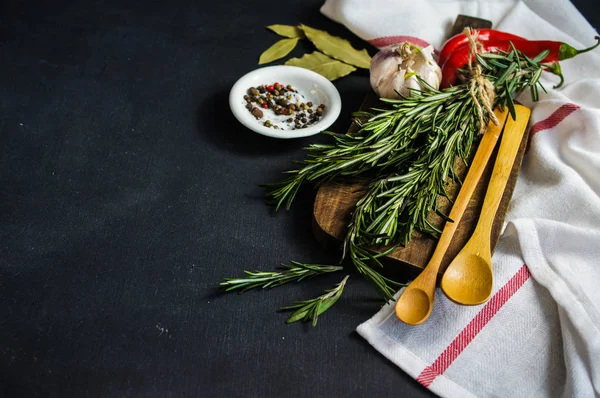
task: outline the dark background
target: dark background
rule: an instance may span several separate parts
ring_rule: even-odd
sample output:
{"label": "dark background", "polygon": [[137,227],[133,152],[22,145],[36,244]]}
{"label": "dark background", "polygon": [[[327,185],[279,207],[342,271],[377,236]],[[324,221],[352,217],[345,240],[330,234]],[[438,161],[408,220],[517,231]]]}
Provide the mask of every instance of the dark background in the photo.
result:
{"label": "dark background", "polygon": [[[380,308],[377,292],[361,278],[353,274],[339,303],[321,317],[316,329],[304,324],[285,325],[286,315],[277,311],[279,307],[316,296],[339,281],[343,273],[265,291],[220,295],[216,287],[221,277],[241,275],[243,268],[269,270],[291,260],[326,263],[336,261],[338,254],[321,249],[311,234],[311,210],[314,191],[303,190],[291,211],[274,213],[263,201],[259,183],[277,181],[292,159],[302,159],[302,147],[326,137],[287,141],[265,138],[243,128],[230,114],[227,98],[230,87],[241,76],[256,67],[258,55],[278,39],[264,25],[305,23],[351,40],[359,49],[366,46],[343,27],[319,14],[320,1],[145,1],[58,1],[51,4],[4,0],[0,12],[0,396],[14,397],[93,396],[321,397],[338,396],[432,396],[373,349],[353,331]],[[344,132],[370,86],[366,70],[335,82],[343,100],[343,111],[332,129]],[[574,3],[595,27],[600,26],[597,2],[578,0]],[[299,56],[312,47],[302,42],[292,55]]]}

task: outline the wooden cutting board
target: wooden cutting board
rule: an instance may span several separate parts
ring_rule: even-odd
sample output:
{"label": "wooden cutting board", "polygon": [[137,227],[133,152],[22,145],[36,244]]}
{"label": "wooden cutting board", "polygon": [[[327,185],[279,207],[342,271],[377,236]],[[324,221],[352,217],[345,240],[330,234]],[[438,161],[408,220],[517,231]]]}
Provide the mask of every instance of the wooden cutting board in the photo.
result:
{"label": "wooden cutting board", "polygon": [[[320,186],[316,196],[313,212],[313,232],[318,241],[325,246],[339,246],[346,234],[351,212],[364,191],[366,181],[334,180]],[[458,227],[452,242],[442,262],[440,273],[444,271],[447,266],[468,240],[475,228],[493,167],[497,151],[497,145]],[[433,253],[437,240],[416,232],[406,247],[399,247],[386,257],[387,261],[398,265],[413,274],[425,266]],[[528,131],[524,136],[494,221],[491,239],[491,247],[493,251],[499,237],[525,152],[529,135]],[[368,110],[373,107],[382,107],[375,93],[370,92],[363,103],[360,110]],[[469,22],[473,27],[473,19],[459,15],[452,33],[462,31],[462,27]],[[455,168],[461,179],[465,178],[467,170],[462,161],[457,160]],[[432,212],[430,219],[435,226],[442,230],[445,221]],[[447,199],[439,198],[440,209],[447,215],[450,211],[450,203]],[[459,186],[453,184],[448,190],[450,197],[455,198],[458,193]],[[356,126],[352,123],[349,132],[356,132]],[[471,158],[477,149],[472,149]]]}

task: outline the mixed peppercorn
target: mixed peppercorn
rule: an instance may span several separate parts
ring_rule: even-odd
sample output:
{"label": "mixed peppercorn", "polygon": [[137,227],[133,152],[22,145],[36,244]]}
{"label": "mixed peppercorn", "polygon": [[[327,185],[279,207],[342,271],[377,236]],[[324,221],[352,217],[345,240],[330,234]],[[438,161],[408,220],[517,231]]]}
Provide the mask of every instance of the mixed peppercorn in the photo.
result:
{"label": "mixed peppercorn", "polygon": [[[264,126],[276,129],[286,129],[293,130],[307,127],[317,122],[322,118],[325,108],[324,104],[315,105],[311,102],[304,102],[304,97],[295,89],[290,85],[285,86],[277,82],[270,85],[263,85],[249,88],[244,98],[246,102],[246,107],[255,118],[259,120],[264,119],[264,113],[262,109],[266,110],[270,110],[274,113],[273,120],[267,118],[263,123]],[[279,123],[274,119],[279,119]]]}

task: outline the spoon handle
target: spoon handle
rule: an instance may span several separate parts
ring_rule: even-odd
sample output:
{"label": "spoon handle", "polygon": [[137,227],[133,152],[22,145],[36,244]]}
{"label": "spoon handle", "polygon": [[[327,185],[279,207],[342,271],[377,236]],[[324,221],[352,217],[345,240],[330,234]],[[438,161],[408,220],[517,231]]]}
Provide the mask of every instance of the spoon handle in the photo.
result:
{"label": "spoon handle", "polygon": [[521,105],[515,105],[516,116],[516,120],[509,117],[506,123],[494,166],[493,170],[483,203],[479,221],[474,234],[479,233],[490,233],[496,213],[508,180],[510,176],[516,155],[521,144],[522,138],[528,124],[530,113],[530,109]]}

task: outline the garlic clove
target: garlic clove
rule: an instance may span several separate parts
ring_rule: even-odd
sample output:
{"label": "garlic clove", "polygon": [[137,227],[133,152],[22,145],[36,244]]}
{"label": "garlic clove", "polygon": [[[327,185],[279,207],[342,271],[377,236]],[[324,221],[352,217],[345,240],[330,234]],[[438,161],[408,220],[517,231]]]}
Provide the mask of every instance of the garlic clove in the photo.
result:
{"label": "garlic clove", "polygon": [[385,96],[381,93],[386,90],[385,87],[388,81],[393,80],[395,75],[398,71],[398,65],[402,60],[400,56],[394,51],[389,51],[381,50],[372,59],[370,70],[370,82],[372,87],[379,96]]}
{"label": "garlic clove", "polygon": [[389,98],[399,98],[399,93],[406,96],[411,95],[411,89],[422,89],[421,85],[417,77],[417,75],[430,85],[437,89],[441,81],[441,69],[434,59],[433,47],[429,46],[424,48],[420,48],[413,44],[406,42],[399,45],[386,48],[378,52],[372,59],[370,70],[370,79],[371,85],[374,90],[380,97]]}

